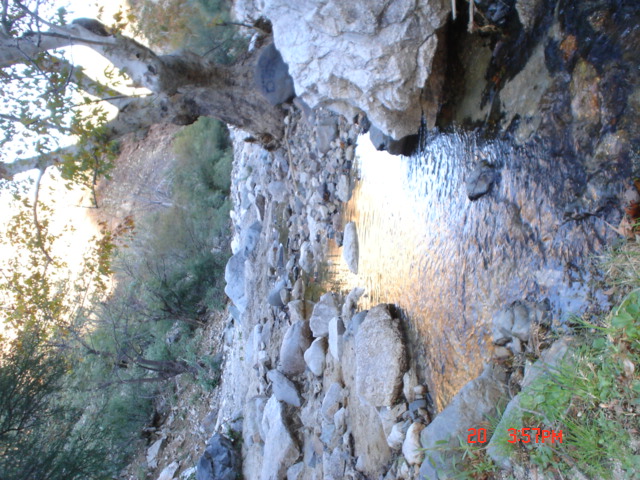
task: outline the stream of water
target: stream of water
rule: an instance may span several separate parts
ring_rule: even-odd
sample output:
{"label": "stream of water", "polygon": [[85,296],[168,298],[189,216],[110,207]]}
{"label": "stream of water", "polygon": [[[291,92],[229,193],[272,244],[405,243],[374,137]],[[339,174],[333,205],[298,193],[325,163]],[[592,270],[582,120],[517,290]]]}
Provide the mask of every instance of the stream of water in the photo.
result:
{"label": "stream of water", "polygon": [[[344,222],[353,221],[357,224],[360,250],[358,275],[351,274],[339,258],[340,250],[334,246],[331,256],[336,262],[335,277],[345,288],[366,287],[365,308],[382,302],[396,304],[405,316],[416,353],[420,351],[421,375],[425,380],[439,409],[468,381],[478,375],[491,354],[491,319],[495,313],[515,300],[548,301],[556,323],[584,310],[591,299],[604,306],[606,299],[595,288],[591,273],[594,257],[615,234],[608,223],[619,220],[615,211],[600,208],[598,216],[587,210],[589,205],[604,205],[608,191],[596,188],[582,165],[572,160],[554,156],[542,149],[523,149],[498,141],[482,141],[473,133],[448,133],[425,139],[419,153],[410,158],[375,151],[366,136],[360,138],[358,173],[351,200],[346,206]],[[475,201],[468,200],[465,183],[470,171],[480,162],[494,167],[500,175],[491,192]]]}

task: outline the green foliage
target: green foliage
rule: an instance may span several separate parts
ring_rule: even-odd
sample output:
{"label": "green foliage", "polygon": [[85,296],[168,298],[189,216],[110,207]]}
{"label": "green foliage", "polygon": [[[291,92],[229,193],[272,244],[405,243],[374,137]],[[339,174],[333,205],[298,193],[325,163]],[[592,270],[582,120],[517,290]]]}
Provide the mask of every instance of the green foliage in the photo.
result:
{"label": "green foliage", "polygon": [[568,473],[575,469],[590,477],[611,478],[614,465],[618,465],[630,478],[640,467],[640,457],[632,452],[630,440],[638,426],[637,417],[640,404],[640,381],[635,371],[640,361],[640,294],[635,290],[619,306],[612,311],[605,326],[601,327],[582,322],[587,335],[580,338],[571,355],[560,363],[557,368],[536,380],[522,395],[522,405],[525,413],[522,424],[563,432],[563,442],[522,444],[523,453],[533,463],[546,470],[551,468]]}
{"label": "green foliage", "polygon": [[225,303],[223,271],[229,256],[229,214],[231,206],[229,195],[232,155],[226,128],[217,120],[202,118],[194,124],[185,128],[176,136],[174,148],[177,158],[172,174],[172,206],[152,213],[140,222],[140,234],[132,241],[129,250],[121,252],[119,259],[121,269],[130,279],[130,287],[136,294],[148,316],[156,318],[177,318],[194,321],[203,309],[220,309]]}
{"label": "green foliage", "polygon": [[22,480],[26,478],[51,479],[69,479],[104,478],[109,469],[103,431],[97,428],[95,423],[87,422],[80,424],[83,410],[65,402],[64,380],[69,368],[69,358],[50,346],[44,339],[48,337],[38,324],[27,324],[18,329],[8,348],[0,352],[0,477],[4,480]]}
{"label": "green foliage", "polygon": [[141,33],[149,40],[150,44],[160,49],[171,50],[182,48],[204,56],[217,63],[226,64],[232,63],[248,47],[245,38],[239,34],[238,27],[231,23],[230,10],[230,2],[223,0],[162,0],[158,1],[148,0],[128,0],[138,19],[137,25]]}

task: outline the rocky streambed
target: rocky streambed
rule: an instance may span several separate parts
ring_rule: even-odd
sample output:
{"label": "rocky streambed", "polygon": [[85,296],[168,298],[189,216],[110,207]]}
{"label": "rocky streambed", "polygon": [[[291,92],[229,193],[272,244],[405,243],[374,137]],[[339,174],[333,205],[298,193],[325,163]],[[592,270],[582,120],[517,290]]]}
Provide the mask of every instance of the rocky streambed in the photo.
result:
{"label": "rocky streambed", "polygon": [[[506,404],[507,412],[517,408],[519,389],[563,356],[570,341],[547,342],[543,332],[565,333],[562,319],[569,307],[557,285],[583,280],[585,309],[597,295],[597,286],[574,276],[574,271],[587,272],[591,265],[572,261],[599,252],[624,227],[621,209],[639,195],[625,183],[637,171],[640,99],[634,50],[639,44],[636,10],[619,2],[502,2],[509,8],[504,13],[495,2],[476,2],[487,23],[479,33],[467,33],[467,21],[445,26],[451,2],[428,2],[416,9],[412,2],[392,2],[383,8],[365,1],[348,8],[329,1],[308,2],[304,9],[275,1],[237,3],[243,18],[266,15],[273,20],[275,43],[290,66],[298,98],[287,107],[286,132],[281,147],[270,151],[248,142],[242,132],[234,131],[233,210],[234,254],[226,268],[227,293],[233,303],[225,332],[225,358],[216,430],[198,467],[198,479],[233,478],[239,470],[249,479],[377,478],[391,479],[446,478],[457,455],[458,439]],[[542,271],[549,260],[557,273],[514,284],[484,318],[488,356],[481,374],[454,391],[441,406],[435,402],[429,362],[417,354],[415,329],[392,298],[376,304],[360,284],[343,291],[324,281],[333,244],[353,272],[364,268],[358,253],[359,234],[344,208],[354,191],[357,137],[370,127],[377,145],[401,152],[415,139],[396,140],[417,128],[414,107],[423,115],[427,129],[436,124],[445,130],[455,124],[484,138],[501,138],[513,146],[508,156],[496,158],[475,147],[470,157],[445,175],[463,184],[465,210],[473,202],[489,207],[508,236],[513,235],[525,259],[527,247]],[[474,248],[486,263],[508,250],[509,242],[499,249],[479,240]],[[488,452],[499,466],[512,469],[511,461],[491,444]],[[411,59],[406,52],[417,45],[401,42],[390,48],[385,36],[420,42]],[[239,457],[225,437],[242,439]],[[518,190],[518,174],[534,187]],[[396,90],[392,95],[383,79],[386,74]],[[442,189],[443,207],[453,189]],[[429,129],[425,142],[440,134]],[[503,29],[505,35],[492,35],[492,28]],[[581,243],[562,243],[569,235]],[[383,65],[399,65],[392,72]]]}

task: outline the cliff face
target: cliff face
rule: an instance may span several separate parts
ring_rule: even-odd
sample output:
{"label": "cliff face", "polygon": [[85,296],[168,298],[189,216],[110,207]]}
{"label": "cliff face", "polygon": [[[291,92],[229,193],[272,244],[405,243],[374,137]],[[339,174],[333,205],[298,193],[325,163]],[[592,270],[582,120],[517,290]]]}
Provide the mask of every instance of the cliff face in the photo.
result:
{"label": "cliff face", "polygon": [[[236,17],[245,20],[266,17],[272,22],[275,44],[289,67],[289,72],[294,80],[296,93],[311,107],[325,107],[348,118],[353,118],[358,111],[366,113],[370,121],[384,133],[398,139],[417,132],[424,108],[427,117],[434,117],[435,112],[427,111],[438,107],[422,103],[422,91],[432,72],[432,63],[438,45],[437,30],[444,25],[450,10],[450,0],[431,0],[417,4],[412,0],[389,1],[365,0],[346,2],[331,0],[306,0],[299,2],[280,0],[240,0],[235,5]],[[440,97],[440,88],[430,84],[430,96]]]}

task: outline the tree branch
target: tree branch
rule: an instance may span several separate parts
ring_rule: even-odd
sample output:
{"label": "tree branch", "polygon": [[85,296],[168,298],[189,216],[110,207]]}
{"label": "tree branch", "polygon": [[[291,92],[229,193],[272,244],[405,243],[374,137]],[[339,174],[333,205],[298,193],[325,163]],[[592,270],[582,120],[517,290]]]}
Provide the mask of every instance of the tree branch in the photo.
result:
{"label": "tree branch", "polygon": [[47,260],[47,263],[53,263],[53,260],[50,255],[45,246],[43,237],[42,232],[42,228],[38,220],[38,207],[39,193],[41,182],[41,180],[45,170],[41,168],[35,185],[35,194],[33,206],[33,216],[34,224],[36,228],[37,242],[38,246],[43,253]]}

